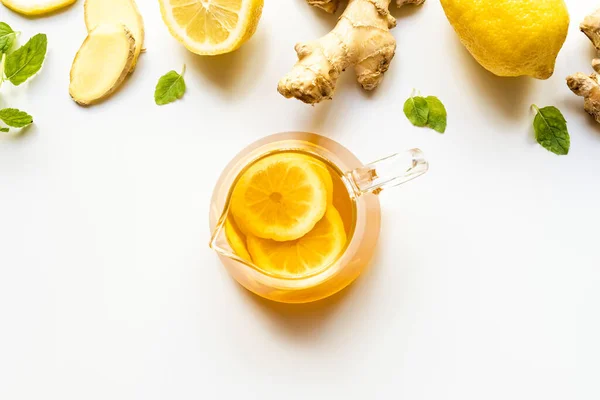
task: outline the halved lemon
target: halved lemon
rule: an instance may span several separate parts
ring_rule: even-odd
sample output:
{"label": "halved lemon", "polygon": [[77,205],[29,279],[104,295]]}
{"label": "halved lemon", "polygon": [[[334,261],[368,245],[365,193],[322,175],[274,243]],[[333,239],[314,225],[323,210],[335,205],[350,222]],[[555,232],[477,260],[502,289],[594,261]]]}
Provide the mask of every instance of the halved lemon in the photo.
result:
{"label": "halved lemon", "polygon": [[248,249],[254,262],[259,268],[276,275],[284,277],[300,277],[314,273],[330,265],[337,260],[344,248],[347,240],[343,222],[337,210],[333,207],[329,207],[325,215],[308,234],[297,240],[285,242],[277,242],[272,240],[262,239],[252,236],[248,236],[247,241]]}
{"label": "halved lemon", "polygon": [[279,241],[295,240],[310,232],[325,213],[327,206],[327,189],[316,167],[311,163],[307,161],[306,156],[296,153],[279,153],[259,160],[245,171],[234,188],[231,201],[231,211],[238,225],[242,231],[261,238]]}
{"label": "halved lemon", "polygon": [[236,50],[253,35],[257,27],[262,11],[264,0],[160,0],[162,18],[173,36],[178,40],[189,50],[200,55],[214,55],[226,53]]}
{"label": "halved lemon", "polygon": [[31,16],[47,14],[72,4],[77,0],[1,0],[3,5],[16,12],[25,15]]}
{"label": "halved lemon", "polygon": [[228,218],[225,223],[225,234],[228,241],[233,251],[241,258],[248,261],[253,261],[247,249],[246,244],[246,238],[244,234],[239,230],[231,220],[231,218]]}

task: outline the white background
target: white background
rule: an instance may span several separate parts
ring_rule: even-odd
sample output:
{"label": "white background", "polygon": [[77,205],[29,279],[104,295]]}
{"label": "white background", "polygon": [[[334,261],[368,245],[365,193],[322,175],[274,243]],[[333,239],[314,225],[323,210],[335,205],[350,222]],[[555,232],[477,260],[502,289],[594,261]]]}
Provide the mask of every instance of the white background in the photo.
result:
{"label": "white background", "polygon": [[[81,109],[67,95],[71,60],[85,36],[82,0],[66,11],[44,18],[27,20],[0,6],[0,18],[22,32],[22,42],[39,31],[49,34],[49,56],[39,76],[19,88],[3,85],[0,105],[22,108],[35,116],[35,124],[21,136],[0,136],[0,400],[262,399],[351,399],[597,400],[600,396],[600,128],[583,110],[582,100],[569,93],[564,77],[576,71],[591,72],[592,45],[578,30],[579,21],[599,4],[590,0],[568,0],[573,23],[554,76],[548,81],[497,78],[480,67],[461,46],[436,0],[419,9],[396,10],[398,52],[382,85],[373,93],[362,92],[350,70],[341,79],[334,101],[312,107],[279,96],[276,81],[295,63],[294,42],[314,38],[330,30],[336,19],[297,0],[267,0],[256,37],[235,53],[210,59],[194,56],[177,43],[162,24],[157,1],[138,0],[146,25],[146,52],[122,89],[103,104]],[[286,306],[258,299],[234,283],[209,249],[208,212],[211,190],[225,164],[245,145],[268,134],[288,130],[314,131],[336,139],[366,162],[412,146],[424,149],[432,165],[427,176],[381,195],[383,214],[382,238],[372,266],[352,287],[326,301],[304,306]],[[554,156],[534,142],[530,104],[559,106],[569,122],[573,148],[567,157]],[[403,103],[413,88],[442,98],[449,111],[449,125],[446,135],[412,127],[401,112]],[[159,76],[186,63],[188,89],[183,100],[161,108],[153,103],[153,89]]]}

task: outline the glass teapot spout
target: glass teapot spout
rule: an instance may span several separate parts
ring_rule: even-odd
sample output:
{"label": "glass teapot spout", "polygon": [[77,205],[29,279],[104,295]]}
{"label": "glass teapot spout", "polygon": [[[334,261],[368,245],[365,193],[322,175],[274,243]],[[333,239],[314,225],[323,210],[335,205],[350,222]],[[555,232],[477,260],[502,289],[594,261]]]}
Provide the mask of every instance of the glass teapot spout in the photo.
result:
{"label": "glass teapot spout", "polygon": [[[242,241],[242,237],[235,226],[230,221],[229,210],[225,210],[221,216],[217,224],[210,240],[209,247],[220,255],[242,263],[252,267],[254,266],[249,255],[245,249],[245,245]],[[235,242],[239,239],[239,243]]]}

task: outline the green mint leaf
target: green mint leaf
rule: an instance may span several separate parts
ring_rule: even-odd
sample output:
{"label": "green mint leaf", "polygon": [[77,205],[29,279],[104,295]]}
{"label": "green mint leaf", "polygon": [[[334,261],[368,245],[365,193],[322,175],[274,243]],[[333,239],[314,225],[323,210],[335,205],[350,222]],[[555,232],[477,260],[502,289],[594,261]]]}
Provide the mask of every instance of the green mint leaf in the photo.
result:
{"label": "green mint leaf", "polygon": [[447,125],[447,112],[445,107],[441,101],[437,97],[433,96],[427,96],[426,99],[429,109],[429,114],[427,124],[427,126],[442,134],[445,132]]}
{"label": "green mint leaf", "polygon": [[570,148],[570,137],[567,126],[567,122],[562,114],[556,107],[550,106],[539,109],[535,104],[533,107],[537,112],[533,124],[537,142],[548,150],[558,155],[567,155]]}
{"label": "green mint leaf", "polygon": [[406,116],[412,124],[418,127],[423,127],[427,125],[429,114],[429,106],[426,99],[420,96],[414,97],[412,96],[405,102],[403,110]]}
{"label": "green mint leaf", "polygon": [[41,68],[46,55],[47,45],[47,38],[45,34],[37,34],[30,39],[26,44],[7,56],[6,60],[5,71],[6,78],[11,81],[13,85],[17,86],[23,83],[38,72]]}
{"label": "green mint leaf", "polygon": [[16,34],[9,25],[3,22],[0,22],[0,53],[7,53],[12,47],[16,38]]}
{"label": "green mint leaf", "polygon": [[5,132],[3,133],[9,132],[9,128],[5,127],[0,127],[0,132]]}
{"label": "green mint leaf", "polygon": [[185,72],[185,64],[182,72],[180,75],[175,71],[171,71],[160,78],[156,86],[154,97],[157,105],[164,105],[175,101],[176,100],[181,98],[184,94],[186,89],[186,85],[183,76]]}
{"label": "green mint leaf", "polygon": [[30,115],[23,111],[16,109],[12,108],[0,109],[0,119],[7,125],[11,127],[18,128],[22,128],[27,126],[33,123],[33,119]]}

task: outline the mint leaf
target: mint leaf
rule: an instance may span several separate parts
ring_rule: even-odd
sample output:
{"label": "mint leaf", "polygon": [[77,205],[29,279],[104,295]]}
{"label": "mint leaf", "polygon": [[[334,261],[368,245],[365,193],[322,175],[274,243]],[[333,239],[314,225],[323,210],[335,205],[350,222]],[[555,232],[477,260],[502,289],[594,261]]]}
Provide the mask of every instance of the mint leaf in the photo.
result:
{"label": "mint leaf", "polygon": [[186,85],[183,77],[186,68],[184,64],[183,71],[179,74],[173,70],[169,72],[160,78],[156,86],[154,97],[156,105],[164,105],[175,101],[183,96],[186,89]]}
{"label": "mint leaf", "polygon": [[12,108],[0,109],[0,119],[6,124],[11,127],[18,128],[22,128],[29,125],[33,123],[33,119],[30,115],[23,111],[16,109]]}
{"label": "mint leaf", "polygon": [[0,53],[7,53],[12,47],[16,38],[16,34],[9,25],[3,22],[0,22]]}
{"label": "mint leaf", "polygon": [[5,127],[0,127],[0,132],[5,132],[3,133],[9,132],[9,128]]}
{"label": "mint leaf", "polygon": [[429,114],[429,106],[425,98],[418,96],[414,97],[412,96],[405,102],[403,110],[406,116],[412,124],[419,127],[423,127],[427,125]]}
{"label": "mint leaf", "polygon": [[429,109],[429,115],[428,117],[427,126],[436,131],[443,134],[445,132],[447,125],[447,112],[445,107],[441,101],[437,97],[433,96],[427,96],[426,99]]}
{"label": "mint leaf", "polygon": [[545,107],[541,109],[534,105],[532,106],[537,112],[533,124],[537,142],[548,150],[558,155],[567,155],[570,148],[570,137],[567,126],[567,122],[562,114],[556,107],[552,106]]}
{"label": "mint leaf", "polygon": [[13,85],[17,86],[23,83],[38,72],[41,68],[46,55],[47,45],[47,38],[45,34],[37,34],[30,39],[26,44],[7,56],[6,60],[5,71],[6,78],[11,81]]}

